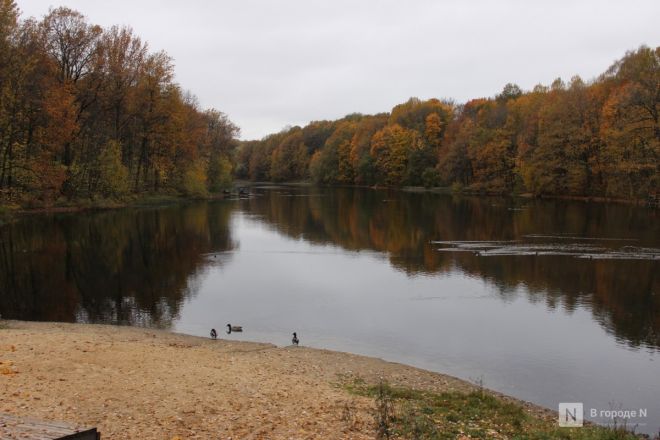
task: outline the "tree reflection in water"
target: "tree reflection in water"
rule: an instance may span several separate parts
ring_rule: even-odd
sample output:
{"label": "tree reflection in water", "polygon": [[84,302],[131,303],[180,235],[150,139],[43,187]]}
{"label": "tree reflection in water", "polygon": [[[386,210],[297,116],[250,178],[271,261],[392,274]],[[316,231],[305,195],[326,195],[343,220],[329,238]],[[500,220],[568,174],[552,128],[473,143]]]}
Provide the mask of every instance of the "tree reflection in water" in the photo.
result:
{"label": "tree reflection in water", "polygon": [[[660,225],[656,211],[632,206],[560,201],[520,200],[493,198],[459,197],[424,193],[346,188],[304,190],[283,187],[278,189],[262,191],[262,196],[243,202],[242,209],[259,216],[282,234],[320,244],[334,244],[349,250],[369,250],[386,253],[392,266],[410,275],[443,273],[457,269],[467,274],[489,280],[497,286],[503,299],[519,293],[519,286],[523,284],[531,302],[543,301],[551,308],[561,307],[570,312],[579,304],[589,307],[597,321],[609,331],[632,346],[646,345],[655,349],[660,348],[660,283],[657,275],[660,271]],[[440,252],[434,240],[451,241],[552,241],[558,233],[565,236],[553,241],[555,246],[572,243],[565,238],[602,238],[588,241],[610,249],[632,244],[658,252],[656,259],[594,259],[557,255],[507,255],[487,257],[470,252]]]}
{"label": "tree reflection in water", "polygon": [[182,300],[193,294],[196,277],[204,267],[208,252],[226,251],[234,248],[229,226],[231,205],[202,203],[161,209],[130,209],[92,213],[27,217],[0,230],[0,312],[4,318],[49,321],[109,323],[167,328],[177,316]]}
{"label": "tree reflection in water", "polygon": [[[512,254],[487,257],[470,252],[445,252],[434,241],[545,241],[556,247],[568,242],[564,237],[554,240],[553,235],[608,239],[597,242],[600,247],[615,249],[623,243],[611,238],[628,240],[624,244],[655,250],[660,246],[660,225],[656,211],[630,206],[554,201],[526,200],[520,201],[495,198],[459,198],[437,194],[345,188],[304,188],[282,187],[256,189],[257,196],[248,200],[196,203],[157,209],[129,209],[101,212],[27,217],[0,229],[0,313],[6,318],[52,321],[102,322],[168,328],[177,317],[183,300],[196,293],[196,285],[208,264],[227,264],[238,247],[231,235],[231,216],[240,209],[282,234],[317,244],[331,244],[351,251],[370,250],[387,255],[392,266],[412,276],[441,274],[456,270],[495,283],[504,301],[524,290],[532,302],[544,302],[549,307],[573,311],[579,304],[588,308],[602,327],[630,345],[660,348],[659,259],[593,259],[562,255]],[[224,252],[222,259],[208,256]]]}

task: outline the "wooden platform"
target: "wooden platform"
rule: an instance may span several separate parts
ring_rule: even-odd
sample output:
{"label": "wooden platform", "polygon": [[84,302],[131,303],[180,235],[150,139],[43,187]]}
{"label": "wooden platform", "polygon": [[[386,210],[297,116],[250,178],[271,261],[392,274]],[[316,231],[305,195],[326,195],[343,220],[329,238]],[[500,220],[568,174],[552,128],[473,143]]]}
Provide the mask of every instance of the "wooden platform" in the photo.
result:
{"label": "wooden platform", "polygon": [[32,440],[100,440],[100,435],[95,428],[80,428],[66,423],[40,421],[21,418],[0,413],[0,439],[7,440],[11,439]]}

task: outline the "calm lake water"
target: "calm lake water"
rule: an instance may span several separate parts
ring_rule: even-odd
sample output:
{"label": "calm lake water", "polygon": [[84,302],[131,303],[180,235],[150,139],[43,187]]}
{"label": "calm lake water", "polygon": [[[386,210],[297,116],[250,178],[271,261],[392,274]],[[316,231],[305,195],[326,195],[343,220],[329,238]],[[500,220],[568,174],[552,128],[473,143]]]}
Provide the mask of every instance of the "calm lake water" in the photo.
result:
{"label": "calm lake water", "polygon": [[558,402],[584,402],[585,410],[646,409],[649,416],[627,422],[648,434],[660,430],[660,212],[639,207],[559,201],[527,201],[493,198],[457,198],[452,196],[349,188],[329,189],[269,186],[256,188],[249,199],[194,203],[172,207],[131,209],[79,214],[29,216],[0,229],[0,313],[4,319],[106,323],[164,328],[205,337],[212,326],[222,332],[228,322],[245,327],[245,332],[224,337],[288,345],[292,331],[297,331],[303,345],[376,356],[484,383],[487,387],[556,409]]}

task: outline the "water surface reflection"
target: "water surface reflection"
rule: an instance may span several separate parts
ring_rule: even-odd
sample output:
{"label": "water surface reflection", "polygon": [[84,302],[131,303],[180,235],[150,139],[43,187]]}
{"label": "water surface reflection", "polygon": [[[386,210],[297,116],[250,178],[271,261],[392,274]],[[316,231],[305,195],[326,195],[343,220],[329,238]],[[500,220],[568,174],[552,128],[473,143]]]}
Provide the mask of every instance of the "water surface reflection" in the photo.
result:
{"label": "water surface reflection", "polygon": [[195,294],[197,284],[207,265],[206,253],[231,250],[234,246],[229,229],[229,218],[234,207],[227,204],[196,204],[164,209],[131,209],[93,213],[26,217],[0,230],[0,314],[7,319],[72,322],[111,323],[169,328],[177,317],[183,300]]}
{"label": "water surface reflection", "polygon": [[132,209],[71,215],[30,216],[0,229],[0,312],[3,317],[30,320],[97,322],[159,327],[205,336],[210,327],[222,328],[228,321],[245,326],[246,332],[232,337],[288,344],[292,330],[298,331],[303,344],[378,356],[468,378],[483,377],[487,386],[551,407],[562,401],[583,401],[586,407],[608,409],[611,404],[649,409],[649,425],[638,429],[650,433],[660,427],[660,363],[660,288],[657,274],[660,267],[660,225],[656,211],[629,206],[552,201],[516,201],[492,198],[457,198],[440,195],[344,188],[329,189],[274,187],[257,189],[249,200],[203,202],[155,209]]}

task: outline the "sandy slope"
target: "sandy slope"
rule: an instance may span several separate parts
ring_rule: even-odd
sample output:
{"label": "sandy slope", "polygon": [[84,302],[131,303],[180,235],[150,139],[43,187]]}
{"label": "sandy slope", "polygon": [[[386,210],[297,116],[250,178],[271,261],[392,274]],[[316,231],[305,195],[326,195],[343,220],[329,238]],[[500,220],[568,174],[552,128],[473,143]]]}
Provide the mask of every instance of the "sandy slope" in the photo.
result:
{"label": "sandy slope", "polygon": [[471,388],[468,384],[457,379],[377,359],[348,354],[301,347],[278,348],[272,345],[205,339],[159,331],[121,327],[42,323],[5,322],[0,332],[0,412],[46,420],[63,421],[99,428],[104,439],[171,439],[175,438],[224,439],[241,439],[374,438],[370,400],[351,395],[336,384],[343,375],[357,375],[374,382],[383,377],[392,382],[414,387],[441,390]]}

